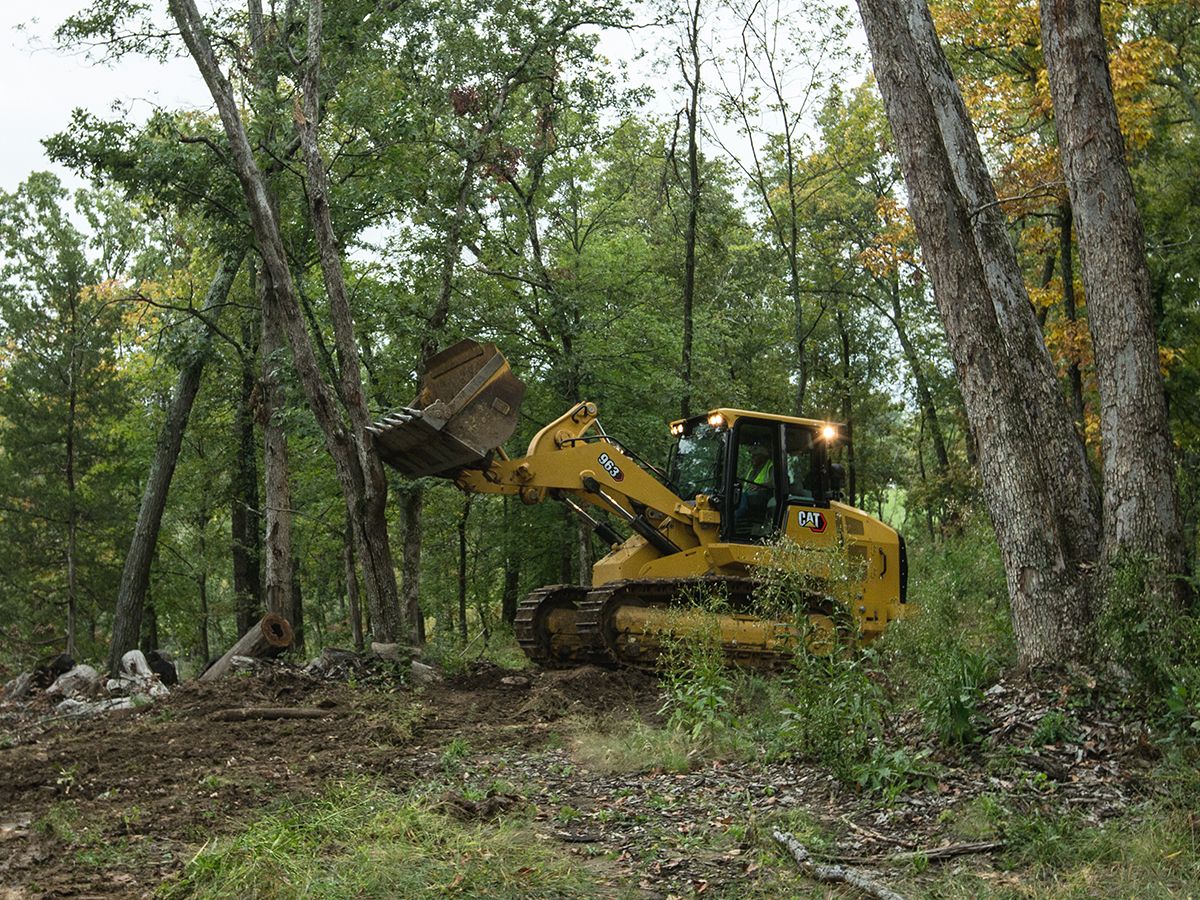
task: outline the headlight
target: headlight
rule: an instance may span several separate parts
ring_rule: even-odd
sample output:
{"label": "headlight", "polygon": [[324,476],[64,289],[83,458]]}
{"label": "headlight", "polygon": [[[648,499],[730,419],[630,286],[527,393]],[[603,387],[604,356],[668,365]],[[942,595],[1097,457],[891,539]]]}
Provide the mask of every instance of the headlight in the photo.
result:
{"label": "headlight", "polygon": [[827,442],[833,442],[838,436],[838,430],[836,426],[827,424],[821,428],[821,438]]}
{"label": "headlight", "polygon": [[725,424],[725,419],[723,415],[719,413],[714,413],[708,416],[708,424],[715,428],[722,428]]}

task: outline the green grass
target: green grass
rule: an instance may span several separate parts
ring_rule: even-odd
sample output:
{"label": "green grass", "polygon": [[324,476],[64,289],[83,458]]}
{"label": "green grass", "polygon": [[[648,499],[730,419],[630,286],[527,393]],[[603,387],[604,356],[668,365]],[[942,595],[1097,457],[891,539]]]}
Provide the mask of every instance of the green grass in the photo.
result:
{"label": "green grass", "polygon": [[389,792],[363,781],[333,785],[318,799],[285,803],[258,818],[240,833],[205,845],[177,880],[164,886],[160,893],[167,898],[244,897],[248,898],[485,896],[498,898],[579,896],[586,893],[588,878],[580,863],[535,839],[524,820],[512,818],[488,825],[459,822],[443,814],[426,798]]}

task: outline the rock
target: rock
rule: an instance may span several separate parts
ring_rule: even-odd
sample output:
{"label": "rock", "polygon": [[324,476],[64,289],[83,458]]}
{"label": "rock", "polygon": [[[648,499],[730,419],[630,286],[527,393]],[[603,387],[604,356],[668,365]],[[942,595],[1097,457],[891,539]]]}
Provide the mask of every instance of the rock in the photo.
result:
{"label": "rock", "polygon": [[132,650],[121,656],[120,671],[124,676],[149,678],[155,675],[142,652],[138,650]]}
{"label": "rock", "polygon": [[234,670],[254,670],[260,667],[260,660],[252,657],[244,656],[233,656],[230,660],[230,668]]}
{"label": "rock", "polygon": [[0,695],[0,702],[9,703],[22,702],[29,694],[33,685],[34,673],[26,672],[15,677],[5,684],[3,691]]}
{"label": "rock", "polygon": [[531,679],[525,676],[517,675],[513,675],[511,676],[506,676],[500,679],[501,683],[507,685],[521,687],[527,686],[531,683]]}
{"label": "rock", "polygon": [[388,643],[372,642],[369,649],[373,655],[384,660],[400,662],[408,662],[420,656],[420,650],[400,643]]}
{"label": "rock", "polygon": [[134,708],[135,702],[132,697],[115,697],[103,700],[89,701],[69,698],[62,701],[55,707],[56,714],[65,715],[76,715],[80,716],[91,715],[122,709]]}
{"label": "rock", "polygon": [[100,692],[102,680],[100,675],[92,666],[85,664],[80,664],[58,678],[46,691],[47,695],[59,695],[71,699],[88,699],[93,698]]}
{"label": "rock", "polygon": [[178,684],[179,680],[176,667],[168,653],[157,649],[150,651],[147,655],[147,661],[151,669],[159,678],[163,684],[169,687]]}
{"label": "rock", "polygon": [[414,660],[411,664],[411,670],[414,682],[421,684],[432,684],[441,682],[443,680],[441,675],[431,666]]}
{"label": "rock", "polygon": [[33,671],[33,686],[43,689],[47,688],[60,676],[68,672],[75,667],[75,662],[72,657],[64,653],[40,663]]}

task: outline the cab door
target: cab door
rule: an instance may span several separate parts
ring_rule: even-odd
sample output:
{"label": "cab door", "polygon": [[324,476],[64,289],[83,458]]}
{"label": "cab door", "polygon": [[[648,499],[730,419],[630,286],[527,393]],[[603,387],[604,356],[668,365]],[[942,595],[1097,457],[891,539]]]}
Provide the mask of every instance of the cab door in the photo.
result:
{"label": "cab door", "polygon": [[770,540],[778,536],[783,492],[783,472],[781,448],[781,431],[778,423],[742,417],[734,425],[728,464],[729,486],[725,494],[729,499],[728,511],[724,518],[724,537],[727,541],[751,543]]}

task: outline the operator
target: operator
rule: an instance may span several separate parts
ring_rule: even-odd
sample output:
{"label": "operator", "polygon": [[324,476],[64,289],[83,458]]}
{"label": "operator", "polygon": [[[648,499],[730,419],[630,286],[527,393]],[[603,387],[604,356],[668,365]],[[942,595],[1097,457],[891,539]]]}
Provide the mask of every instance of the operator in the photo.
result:
{"label": "operator", "polygon": [[761,517],[774,490],[774,473],[771,446],[764,444],[755,444],[750,447],[750,462],[743,483],[742,495],[735,510],[735,519],[742,520],[749,514],[756,519]]}

